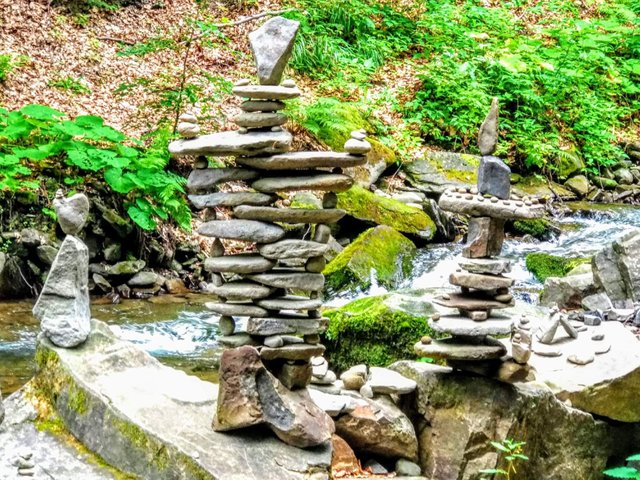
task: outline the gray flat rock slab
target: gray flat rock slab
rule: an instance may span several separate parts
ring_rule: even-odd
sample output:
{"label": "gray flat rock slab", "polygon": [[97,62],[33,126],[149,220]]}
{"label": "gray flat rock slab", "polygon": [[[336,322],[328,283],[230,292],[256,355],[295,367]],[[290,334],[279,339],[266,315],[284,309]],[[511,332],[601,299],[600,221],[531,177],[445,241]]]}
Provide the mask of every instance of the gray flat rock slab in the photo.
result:
{"label": "gray flat rock slab", "polygon": [[516,304],[513,300],[509,303],[499,302],[487,297],[478,296],[473,294],[452,293],[447,295],[450,298],[434,298],[433,303],[451,308],[456,308],[469,311],[483,311],[495,309],[502,309],[514,306]]}
{"label": "gray flat rock slab", "polygon": [[301,223],[313,224],[322,223],[334,223],[341,219],[347,212],[340,209],[318,209],[296,208],[279,208],[242,205],[234,208],[234,216],[239,219],[258,220],[296,224]]}
{"label": "gray flat rock slab", "polygon": [[187,181],[187,188],[190,193],[210,190],[218,184],[231,181],[252,180],[258,177],[258,173],[254,170],[245,168],[235,168],[226,167],[222,168],[216,168],[196,169],[191,172]]}
{"label": "gray flat rock slab", "polygon": [[278,260],[282,259],[301,258],[309,258],[323,255],[327,252],[328,248],[327,244],[312,241],[289,239],[270,244],[260,245],[258,247],[260,254],[267,258]]}
{"label": "gray flat rock slab", "polygon": [[322,300],[318,299],[314,299],[298,296],[286,296],[282,297],[270,298],[255,301],[260,306],[272,310],[312,310],[319,309],[322,305]]}
{"label": "gray flat rock slab", "polygon": [[449,282],[453,285],[482,290],[493,290],[501,288],[508,288],[512,286],[514,282],[514,280],[510,278],[494,275],[480,274],[465,272],[455,272],[450,274]]}
{"label": "gray flat rock slab", "polygon": [[340,174],[320,173],[314,175],[296,176],[288,176],[268,178],[263,178],[252,183],[251,187],[260,192],[267,193],[271,193],[303,190],[311,190],[337,192],[342,192],[347,190],[352,186],[354,182],[353,178],[347,175]]}
{"label": "gray flat rock slab", "polygon": [[320,344],[313,345],[305,344],[293,344],[276,348],[264,347],[260,350],[260,355],[262,359],[267,360],[283,359],[286,360],[308,360],[312,357],[322,355],[326,348]]}
{"label": "gray flat rock slab", "polygon": [[[327,472],[331,458],[330,447],[326,445],[304,450],[286,445],[265,429],[259,427],[220,434],[211,428],[218,392],[218,386],[162,365],[148,354],[131,344],[117,339],[105,324],[93,321],[91,338],[82,347],[74,349],[57,349],[45,341],[38,347],[44,354],[41,361],[41,375],[45,378],[73,378],[72,382],[61,382],[54,387],[56,407],[67,427],[74,436],[109,462],[119,465],[121,469],[144,478],[159,480],[181,479],[188,480],[220,479],[225,480],[303,480],[313,471]],[[78,389],[83,392],[84,415],[69,407],[73,402],[72,392]]]}
{"label": "gray flat rock slab", "polygon": [[260,307],[249,303],[236,303],[226,302],[224,303],[208,302],[204,306],[209,310],[220,315],[257,317],[267,317],[269,313],[266,309]]}
{"label": "gray flat rock slab", "polygon": [[417,343],[414,347],[416,355],[438,359],[465,361],[476,361],[496,359],[506,354],[506,348],[498,341],[493,339],[487,338],[487,344],[470,344],[462,343],[459,339],[451,338],[447,338],[439,340],[435,340],[430,344]]}
{"label": "gray flat rock slab", "polygon": [[283,102],[278,101],[260,100],[248,100],[241,103],[240,107],[243,111],[248,112],[269,112],[278,111],[284,109],[287,105]]}
{"label": "gray flat rock slab", "polygon": [[450,190],[446,190],[440,198],[439,203],[440,208],[446,211],[480,217],[490,217],[504,219],[530,219],[544,217],[545,209],[543,204],[537,204],[526,205],[523,200],[502,200],[497,198],[493,201],[480,195],[468,194],[463,194]]}
{"label": "gray flat rock slab", "polygon": [[516,321],[508,317],[500,318],[493,317],[482,321],[475,321],[467,317],[443,315],[438,321],[431,320],[429,323],[432,329],[438,332],[447,333],[452,335],[469,336],[504,335],[511,333],[511,327]]}
{"label": "gray flat rock slab", "polygon": [[246,330],[250,335],[265,336],[288,334],[315,334],[325,330],[328,320],[324,318],[320,319],[312,319],[307,317],[297,316],[280,316],[278,317],[256,318],[251,318],[247,321]]}
{"label": "gray flat rock slab", "polygon": [[272,272],[248,275],[247,278],[265,285],[278,288],[284,288],[317,291],[322,290],[324,283],[324,275],[317,273],[312,273],[293,271],[272,271]]}
{"label": "gray flat rock slab", "polygon": [[295,87],[287,87],[272,85],[248,85],[244,86],[237,86],[233,88],[232,93],[236,96],[243,98],[272,100],[285,100],[299,97],[301,93],[299,89]]}
{"label": "gray flat rock slab", "polygon": [[211,237],[236,240],[261,243],[271,243],[280,240],[285,234],[284,229],[276,224],[252,220],[246,220],[232,219],[230,220],[215,220],[204,223],[197,230],[198,234]]}
{"label": "gray flat rock slab", "polygon": [[207,286],[209,291],[221,297],[233,300],[244,300],[268,297],[275,289],[260,284],[248,281],[239,281],[226,283],[220,286],[211,285]]}
{"label": "gray flat rock slab", "polygon": [[204,267],[207,272],[227,273],[237,273],[241,274],[260,273],[271,270],[277,263],[273,260],[267,259],[259,254],[245,254],[225,255],[217,257],[210,257],[205,260]]}
{"label": "gray flat rock slab", "polygon": [[298,151],[263,157],[239,157],[235,160],[238,164],[264,170],[282,170],[295,169],[318,168],[336,168],[334,167],[347,168],[363,165],[367,163],[367,157],[363,155],[355,155],[347,153],[320,151]]}
{"label": "gray flat rock slab", "polygon": [[483,259],[481,258],[472,258],[458,257],[458,264],[462,269],[472,273],[498,275],[503,273],[507,273],[511,271],[511,264],[508,259],[496,258]]}
{"label": "gray flat rock slab", "polygon": [[292,140],[291,134],[285,130],[277,132],[254,132],[243,134],[236,131],[219,132],[201,136],[191,139],[182,139],[173,141],[169,145],[169,151],[173,156],[196,155],[224,156],[270,154],[289,151]]}
{"label": "gray flat rock slab", "polygon": [[241,127],[250,128],[260,128],[276,126],[280,126],[284,124],[288,121],[287,115],[280,113],[247,112],[244,112],[233,119],[234,123]]}
{"label": "gray flat rock slab", "polygon": [[268,205],[275,201],[275,196],[254,192],[217,192],[215,193],[200,195],[188,195],[189,199],[194,206],[199,209],[220,206],[233,207],[241,205]]}

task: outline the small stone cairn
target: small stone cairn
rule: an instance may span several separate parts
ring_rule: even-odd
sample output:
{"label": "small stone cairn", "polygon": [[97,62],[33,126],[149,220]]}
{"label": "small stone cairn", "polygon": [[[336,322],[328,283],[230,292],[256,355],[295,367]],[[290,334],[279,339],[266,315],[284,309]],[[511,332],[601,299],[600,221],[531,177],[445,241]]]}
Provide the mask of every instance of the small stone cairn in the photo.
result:
{"label": "small stone cairn", "polygon": [[504,239],[504,225],[506,220],[540,218],[544,213],[544,205],[529,197],[520,198],[510,194],[510,169],[502,160],[494,156],[498,137],[498,101],[494,97],[489,113],[481,126],[478,138],[478,144],[482,157],[479,165],[477,187],[472,188],[460,187],[447,189],[440,198],[439,205],[443,210],[470,215],[466,245],[458,262],[460,268],[449,276],[450,283],[460,288],[460,292],[443,295],[435,300],[437,304],[459,310],[459,315],[434,315],[429,323],[435,331],[451,334],[448,338],[433,340],[427,337],[414,346],[418,355],[447,360],[452,366],[463,368],[470,362],[496,360],[507,353],[505,346],[490,335],[503,335],[512,333],[512,341],[519,360],[525,363],[530,353],[531,344],[525,319],[516,327],[511,317],[491,315],[494,311],[514,306],[514,298],[509,292],[514,280],[503,275],[511,270],[509,260],[499,257]]}
{"label": "small stone cairn", "polygon": [[[207,221],[198,228],[198,234],[215,238],[210,258],[205,261],[205,269],[212,274],[211,292],[219,296],[219,302],[206,304],[210,310],[220,315],[220,343],[239,352],[224,351],[221,361],[219,397],[214,429],[227,430],[265,422],[286,442],[306,447],[318,442],[321,436],[292,438],[270,423],[266,406],[265,387],[256,386],[261,393],[238,393],[239,376],[257,379],[262,364],[278,381],[275,390],[282,394],[282,388],[305,392],[315,367],[317,377],[325,347],[319,343],[319,333],[326,327],[327,319],[321,317],[324,259],[330,237],[330,225],[344,216],[346,212],[337,208],[337,193],[350,189],[354,179],[342,173],[344,168],[365,164],[370,145],[365,139],[365,132],[354,132],[344,147],[345,153],[318,151],[289,152],[293,136],[282,127],[289,118],[282,112],[286,100],[298,97],[301,93],[292,80],[280,82],[291,51],[299,23],[276,16],[248,36],[256,62],[259,84],[251,84],[249,80],[239,80],[233,89],[234,95],[245,99],[241,105],[242,113],[233,120],[238,130],[199,136],[196,116],[183,114],[177,129],[184,138],[168,145],[172,155],[196,155],[197,160],[188,180],[189,199],[196,208],[205,210]],[[323,208],[289,208],[288,200],[278,197],[278,193],[303,190],[324,191]],[[257,245],[252,253],[227,254],[221,239],[246,242]],[[208,168],[207,156],[235,157],[235,166]],[[287,231],[286,225],[308,224],[311,238],[292,238],[294,230]],[[240,396],[254,411],[234,416],[232,403]],[[238,191],[237,182],[233,191],[228,182],[246,181],[251,188]],[[256,367],[244,370],[231,362],[251,364]],[[254,346],[259,350],[259,359],[254,358]],[[243,333],[235,322],[241,319]]]}

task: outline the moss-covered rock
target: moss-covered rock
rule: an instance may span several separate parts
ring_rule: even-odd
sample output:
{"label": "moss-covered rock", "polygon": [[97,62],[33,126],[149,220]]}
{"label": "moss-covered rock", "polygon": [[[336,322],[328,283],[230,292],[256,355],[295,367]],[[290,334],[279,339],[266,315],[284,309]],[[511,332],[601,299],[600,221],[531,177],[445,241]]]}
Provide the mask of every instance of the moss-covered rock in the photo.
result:
{"label": "moss-covered rock", "polygon": [[552,224],[546,219],[540,218],[538,219],[527,219],[514,221],[512,225],[513,230],[516,234],[523,235],[530,235],[539,239],[546,239],[552,234]]}
{"label": "moss-covered rock", "polygon": [[402,233],[416,236],[426,240],[431,240],[436,231],[436,226],[433,220],[422,210],[405,204],[397,200],[376,195],[360,186],[356,185],[347,191],[338,194],[338,207],[346,210],[348,214],[358,219],[380,225],[386,225]]}
{"label": "moss-covered rock", "polygon": [[591,262],[591,258],[568,258],[542,253],[533,253],[526,256],[526,269],[531,272],[538,281],[543,282],[549,277],[563,277],[578,265]]}
{"label": "moss-covered rock", "polygon": [[559,157],[556,166],[556,171],[558,178],[563,180],[567,178],[573,174],[581,172],[585,167],[584,162],[579,154],[575,149],[568,155],[564,155]]}
{"label": "moss-covered rock", "polygon": [[375,277],[380,284],[389,287],[394,287],[411,272],[411,259],[416,250],[415,245],[408,239],[390,227],[382,225],[364,232],[341,252],[328,264],[323,272],[326,278],[326,286],[331,291],[341,291],[351,288],[367,288],[371,282],[372,271],[375,270]]}
{"label": "moss-covered rock", "polygon": [[385,366],[400,359],[414,359],[413,345],[424,335],[434,335],[427,323],[427,319],[434,311],[431,303],[421,298],[419,291],[408,294],[392,294],[358,299],[342,307],[326,311],[323,314],[330,319],[328,329],[323,335],[323,342],[327,348],[326,354],[332,367],[338,371],[342,371],[356,364],[362,363],[372,366]]}
{"label": "moss-covered rock", "polygon": [[520,196],[532,196],[540,198],[550,198],[559,197],[565,200],[572,200],[576,198],[576,195],[566,187],[557,183],[550,181],[546,178],[534,175],[524,177],[512,188],[512,192]]}
{"label": "moss-covered rock", "polygon": [[472,155],[450,152],[427,152],[424,159],[414,161],[403,166],[408,181],[417,188],[427,193],[441,194],[448,186],[473,185],[477,184],[477,169],[479,165],[480,157]]}

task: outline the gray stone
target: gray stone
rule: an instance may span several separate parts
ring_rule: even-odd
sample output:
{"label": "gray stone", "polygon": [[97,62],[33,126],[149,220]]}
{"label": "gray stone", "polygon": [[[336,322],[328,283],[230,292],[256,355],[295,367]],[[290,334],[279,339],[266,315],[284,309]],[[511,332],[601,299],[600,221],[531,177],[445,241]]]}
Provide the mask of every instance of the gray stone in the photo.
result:
{"label": "gray stone", "polygon": [[173,156],[195,155],[227,156],[269,154],[285,152],[289,150],[292,140],[291,134],[285,130],[277,132],[263,131],[254,132],[250,135],[232,131],[219,132],[200,136],[196,138],[175,140],[169,144],[169,151]]}
{"label": "gray stone", "polygon": [[268,314],[267,310],[251,303],[234,303],[228,302],[222,303],[208,302],[204,304],[206,308],[220,315],[228,315],[260,317],[266,317]]}
{"label": "gray stone", "polygon": [[488,217],[472,217],[469,221],[467,237],[467,242],[463,248],[462,255],[468,258],[479,258],[497,256],[500,254],[504,238],[504,220]]}
{"label": "gray stone", "polygon": [[549,306],[556,305],[562,309],[567,309],[580,308],[584,298],[596,293],[596,287],[594,283],[594,275],[590,274],[584,274],[567,277],[549,277],[545,280],[543,292],[540,297],[540,304],[544,306]]}
{"label": "gray stone", "polygon": [[273,243],[258,246],[259,253],[263,256],[270,259],[277,260],[295,258],[308,258],[322,255],[329,249],[326,244],[313,241],[287,239]]}
{"label": "gray stone", "polygon": [[437,152],[426,152],[425,158],[416,160],[403,165],[403,170],[407,175],[407,179],[411,185],[428,194],[441,194],[448,188],[452,186],[475,184],[477,180],[477,169],[479,162],[478,156],[449,152]]}
{"label": "gray stone", "polygon": [[275,201],[275,197],[273,196],[255,192],[216,192],[216,193],[200,195],[189,195],[188,197],[191,202],[196,208],[200,209],[219,206],[234,207],[241,205],[268,205]]}
{"label": "gray stone", "polygon": [[34,316],[40,320],[41,328],[47,337],[56,345],[67,348],[74,347],[85,341],[90,331],[90,304],[88,288],[88,249],[81,241],[72,235],[68,235],[64,240],[48,275],[47,280],[33,309]]}
{"label": "gray stone", "polygon": [[[434,299],[433,302],[440,305],[451,308],[457,308],[466,311],[487,311],[497,309],[503,309],[514,305],[513,301],[507,304],[493,299],[493,298],[477,293],[472,292],[467,294],[455,293],[447,294],[448,298],[443,296],[439,298]],[[465,318],[461,320],[466,322]]]}
{"label": "gray stone", "polygon": [[273,289],[253,282],[247,282],[238,281],[234,282],[229,282],[219,286],[216,286],[211,284],[207,287],[209,291],[223,298],[234,300],[242,300],[264,298],[270,295],[273,291]]}
{"label": "gray stone", "polygon": [[286,334],[314,334],[326,328],[327,319],[312,319],[302,316],[287,315],[287,316],[281,314],[277,317],[257,318],[250,318],[247,323],[246,328],[248,334],[260,336],[268,336]]}
{"label": "gray stone", "polygon": [[318,298],[314,299],[299,296],[288,295],[288,296],[263,299],[255,302],[262,307],[271,310],[312,310],[319,309],[322,305],[322,300]]}
{"label": "gray stone", "polygon": [[349,176],[340,174],[334,174],[318,172],[314,175],[286,176],[263,178],[252,183],[251,187],[260,192],[267,193],[285,192],[299,190],[316,190],[323,191],[342,192],[348,190],[354,183],[353,179]]}
{"label": "gray stone", "polygon": [[584,324],[588,326],[596,326],[600,325],[602,322],[601,316],[590,314],[585,313],[584,316]]}
{"label": "gray stone", "polygon": [[497,219],[525,219],[540,218],[544,216],[545,211],[544,204],[538,203],[533,203],[527,206],[522,200],[501,200],[496,197],[488,199],[481,195],[477,195],[457,193],[451,190],[446,190],[440,198],[438,204],[441,209],[446,211],[479,217],[491,217]]}
{"label": "gray stone", "polygon": [[149,271],[142,271],[135,274],[132,278],[127,281],[127,284],[132,287],[146,287],[164,283],[164,279],[159,275],[153,272]]}
{"label": "gray stone", "polygon": [[114,263],[119,261],[122,255],[121,243],[111,243],[105,247],[103,253],[104,259],[108,262]]}
{"label": "gray stone", "polygon": [[253,346],[259,346],[260,342],[253,338],[249,335],[245,333],[237,333],[237,332],[232,335],[228,336],[221,336],[217,338],[218,342],[222,345],[229,348],[235,348],[246,345]]}
{"label": "gray stone", "polygon": [[287,115],[280,113],[249,112],[248,112],[244,112],[233,119],[233,122],[239,126],[247,128],[263,128],[275,126],[280,126],[284,124],[288,121]]}
{"label": "gray stone", "polygon": [[264,338],[263,343],[266,347],[274,348],[278,348],[283,346],[284,345],[284,341],[282,337],[283,336],[277,335],[276,335]]}
{"label": "gray stone", "polygon": [[204,223],[198,228],[198,234],[206,236],[220,238],[262,243],[271,243],[280,240],[285,234],[284,229],[274,224],[260,221],[231,219],[232,220],[215,220]]}
{"label": "gray stone", "polygon": [[453,285],[481,290],[493,290],[503,288],[508,288],[512,286],[515,281],[511,278],[495,275],[480,274],[464,272],[455,272],[450,274],[449,282]]}
{"label": "gray stone", "polygon": [[331,231],[329,226],[324,224],[320,224],[316,226],[313,238],[314,241],[319,243],[326,244],[330,241],[331,237]]}
{"label": "gray stone", "polygon": [[187,181],[187,190],[192,193],[210,190],[214,188],[217,184],[233,181],[250,180],[257,178],[259,172],[245,168],[230,168],[214,168],[196,169],[191,172]]}
{"label": "gray stone", "polygon": [[318,168],[348,168],[366,164],[367,158],[362,155],[355,155],[347,153],[324,151],[298,151],[263,157],[238,157],[235,163],[264,170],[278,170]]}
{"label": "gray stone", "polygon": [[62,190],[58,190],[53,201],[53,205],[56,212],[58,223],[65,234],[70,235],[76,235],[81,231],[85,224],[89,213],[89,201],[85,194],[78,193],[68,198],[64,197]]}
{"label": "gray stone", "polygon": [[145,267],[146,263],[142,260],[133,260],[129,261],[124,261],[117,263],[109,268],[105,273],[106,275],[110,276],[133,275],[139,272]]}
{"label": "gray stone", "polygon": [[240,106],[241,109],[246,112],[269,112],[283,110],[287,105],[283,102],[278,101],[262,100],[248,100],[243,102]]}
{"label": "gray stone", "polygon": [[308,362],[298,363],[294,363],[286,362],[279,370],[277,378],[284,386],[290,390],[306,387],[309,384],[311,376],[311,367]]}
{"label": "gray stone", "polygon": [[323,272],[327,264],[326,260],[322,255],[317,257],[312,257],[308,259],[305,264],[305,271],[313,273],[319,273]]}
{"label": "gray stone", "polygon": [[336,374],[332,371],[331,370],[327,370],[327,371],[324,375],[320,376],[314,376],[311,381],[315,384],[326,385],[331,385],[335,383],[337,379],[337,378]]}
{"label": "gray stone", "polygon": [[343,147],[344,151],[351,154],[366,155],[371,149],[371,144],[365,140],[360,140],[353,138],[349,138],[345,143]]}
{"label": "gray stone", "polygon": [[312,357],[322,355],[326,349],[323,345],[293,344],[274,348],[267,346],[263,347],[260,352],[260,355],[263,360],[274,360],[278,359],[289,360],[308,360]]}
{"label": "gray stone", "polygon": [[359,451],[387,458],[407,458],[411,460],[418,460],[418,443],[413,425],[403,412],[387,397],[381,396],[374,399],[366,399],[366,405],[360,406],[353,411],[345,414],[336,420],[336,433],[342,437],[355,449]]}
{"label": "gray stone", "polygon": [[295,289],[317,291],[322,289],[324,285],[324,277],[322,274],[282,270],[265,273],[247,275],[247,278],[265,285],[278,288]]}
{"label": "gray stone", "polygon": [[582,307],[587,311],[594,311],[598,310],[606,312],[612,309],[613,307],[612,303],[608,296],[605,292],[600,292],[592,295],[588,295],[582,299]]}
{"label": "gray stone", "polygon": [[415,353],[419,356],[431,358],[458,361],[476,361],[497,359],[505,355],[507,351],[503,344],[491,337],[486,337],[483,341],[471,344],[460,338],[451,337],[442,339],[434,340],[429,344],[425,344],[418,342],[414,347]]}
{"label": "gray stone", "polygon": [[492,155],[495,151],[497,145],[498,137],[499,107],[498,98],[494,97],[492,100],[490,110],[480,127],[478,135],[478,147],[482,155]]}
{"label": "gray stone", "polygon": [[[236,96],[243,98],[258,99],[281,100],[293,99],[300,96],[301,93],[299,89],[294,87],[293,88],[289,87],[265,85],[249,85],[245,86],[237,86],[232,89],[232,93]],[[264,152],[267,153],[279,153],[277,152]]]}
{"label": "gray stone", "polygon": [[57,248],[51,245],[40,245],[36,250],[37,257],[43,264],[48,266],[52,264],[57,254],[58,250]]}
{"label": "gray stone", "polygon": [[589,192],[590,188],[589,182],[586,176],[582,175],[577,175],[568,179],[564,184],[564,185],[577,194],[582,197],[586,196]]}
{"label": "gray stone", "polygon": [[387,474],[389,473],[387,469],[377,461],[374,459],[369,459],[364,463],[363,468],[368,469],[374,474]]}
{"label": "gray stone", "polygon": [[416,477],[421,475],[421,470],[420,466],[413,462],[400,458],[402,459],[398,459],[395,465],[395,471],[398,476],[412,476]]}
{"label": "gray stone", "polygon": [[631,297],[631,295],[619,267],[620,260],[619,255],[614,243],[612,243],[597,253],[592,259],[592,265],[594,281],[599,290],[604,290],[613,303],[619,302]]}
{"label": "gray stone", "polygon": [[411,380],[392,370],[386,368],[376,367],[371,367],[369,377],[367,381],[373,392],[377,394],[405,394],[413,392],[416,387],[415,381]]}
{"label": "gray stone", "polygon": [[92,274],[92,279],[96,286],[103,292],[107,293],[112,291],[113,289],[112,285],[101,275],[97,273],[93,273],[95,274]]}
{"label": "gray stone", "polygon": [[585,365],[590,363],[594,361],[594,356],[589,353],[577,353],[568,356],[567,359],[570,362],[577,365]]}
{"label": "gray stone", "polygon": [[619,184],[624,185],[630,185],[634,183],[634,177],[630,170],[626,168],[622,168],[615,170],[614,175],[615,179]]}
{"label": "gray stone", "polygon": [[272,18],[266,22],[258,29],[249,34],[250,45],[256,62],[257,74],[261,84],[272,85],[278,85],[290,56],[292,51],[297,31],[299,27],[299,22],[278,16]]}
{"label": "gray stone", "polygon": [[45,240],[42,234],[37,230],[33,228],[26,228],[20,231],[20,243],[28,248],[35,248],[41,245]]}
{"label": "gray stone", "polygon": [[204,267],[206,271],[211,272],[224,273],[224,272],[244,274],[264,272],[270,270],[275,266],[276,262],[260,255],[248,253],[250,254],[243,254],[227,255],[215,257],[210,257],[205,260]]}
{"label": "gray stone", "polygon": [[479,194],[484,195],[491,195],[504,200],[510,199],[510,178],[511,170],[502,160],[496,157],[488,156],[482,156],[478,172],[478,181],[477,186]]}
{"label": "gray stone", "polygon": [[318,209],[296,208],[279,208],[242,205],[234,208],[234,216],[240,219],[269,221],[287,223],[305,223],[309,224],[326,223],[334,223],[341,219],[346,213],[343,209]]}
{"label": "gray stone", "polygon": [[344,395],[338,395],[326,393],[315,389],[309,389],[309,395],[315,404],[329,415],[335,417],[345,412],[350,407],[353,402],[351,397]]}
{"label": "gray stone", "polygon": [[503,273],[507,273],[511,271],[511,265],[510,260],[501,258],[470,258],[460,257],[458,260],[458,265],[465,270],[472,273],[484,274],[499,275]]}

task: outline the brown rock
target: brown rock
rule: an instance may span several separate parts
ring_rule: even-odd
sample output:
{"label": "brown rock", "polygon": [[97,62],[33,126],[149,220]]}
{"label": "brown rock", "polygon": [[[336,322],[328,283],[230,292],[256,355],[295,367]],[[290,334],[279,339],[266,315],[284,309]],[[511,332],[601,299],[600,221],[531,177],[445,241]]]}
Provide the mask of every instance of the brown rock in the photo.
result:
{"label": "brown rock", "polygon": [[359,462],[352,449],[344,439],[334,434],[331,439],[332,443],[332,455],[331,472],[332,478],[339,478],[351,475],[355,475],[362,473]]}
{"label": "brown rock", "polygon": [[463,256],[469,258],[481,258],[494,256],[498,256],[501,251],[504,238],[504,220],[488,217],[472,217],[469,222],[467,238],[467,242],[462,251]]}
{"label": "brown rock", "polygon": [[167,279],[164,285],[168,293],[173,294],[185,294],[189,293],[189,290],[181,279]]}
{"label": "brown rock", "polygon": [[455,272],[450,275],[449,280],[452,285],[482,290],[494,290],[500,288],[507,288],[512,286],[514,282],[513,279],[501,276],[480,274],[464,272]]}
{"label": "brown rock", "polygon": [[300,364],[296,363],[292,364],[286,363],[283,365],[278,375],[278,378],[284,386],[291,390],[306,387],[311,381],[312,370],[311,363],[305,362]]}
{"label": "brown rock", "polygon": [[325,348],[322,344],[312,345],[306,344],[292,344],[277,348],[263,347],[260,353],[262,359],[267,360],[283,359],[288,360],[308,360],[312,357],[317,356],[321,356],[324,352]]}

